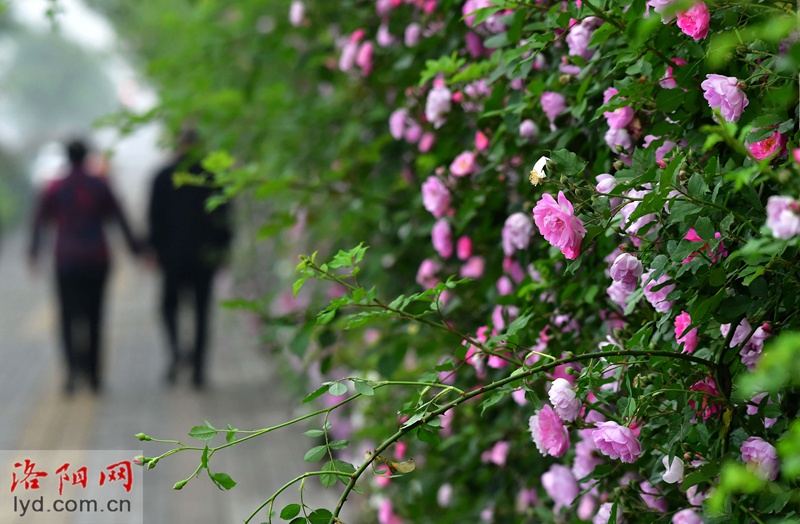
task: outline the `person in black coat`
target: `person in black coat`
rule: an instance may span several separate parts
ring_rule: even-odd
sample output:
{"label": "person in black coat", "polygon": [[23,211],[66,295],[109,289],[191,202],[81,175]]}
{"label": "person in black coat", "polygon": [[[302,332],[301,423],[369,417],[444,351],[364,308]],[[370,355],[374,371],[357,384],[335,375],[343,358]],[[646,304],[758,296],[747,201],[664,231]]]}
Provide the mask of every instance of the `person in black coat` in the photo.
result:
{"label": "person in black coat", "polygon": [[[231,239],[230,214],[227,202],[209,211],[206,203],[217,191],[211,184],[211,176],[203,169],[198,155],[199,145],[198,135],[193,129],[183,130],[178,139],[178,153],[176,158],[156,174],[153,182],[148,212],[150,246],[155,253],[162,278],[161,314],[167,337],[170,360],[165,378],[170,385],[175,383],[182,354],[178,323],[180,303],[186,299],[192,300],[194,308],[194,343],[190,350],[193,364],[193,385],[200,390],[205,384],[205,366],[208,342],[209,305],[212,297],[212,287],[214,274],[227,258]],[[176,186],[174,179],[175,173],[188,173],[195,176],[200,183]]]}

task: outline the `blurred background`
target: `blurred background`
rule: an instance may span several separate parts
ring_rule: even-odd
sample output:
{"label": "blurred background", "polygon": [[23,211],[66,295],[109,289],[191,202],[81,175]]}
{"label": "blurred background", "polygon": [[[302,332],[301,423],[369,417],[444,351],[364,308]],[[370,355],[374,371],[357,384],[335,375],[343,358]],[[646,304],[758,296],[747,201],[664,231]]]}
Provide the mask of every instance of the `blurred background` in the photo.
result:
{"label": "blurred background", "polygon": [[[158,105],[159,93],[140,75],[135,46],[117,34],[107,15],[123,2],[96,2],[94,7],[80,0],[5,0],[0,6],[0,400],[0,449],[144,449],[145,455],[155,455],[169,448],[148,444],[146,449],[133,435],[144,431],[156,437],[189,439],[185,432],[206,420],[220,428],[228,424],[241,429],[257,429],[282,422],[297,415],[275,377],[279,374],[260,347],[256,321],[242,313],[214,306],[208,389],[198,392],[191,389],[185,376],[172,389],[164,383],[167,355],[157,315],[159,275],[124,251],[118,231],[112,231],[113,265],[107,288],[103,348],[105,387],[99,396],[81,387],[72,397],[63,395],[63,360],[58,343],[52,272],[48,265],[33,273],[25,262],[34,195],[64,171],[63,142],[67,137],[85,136],[96,153],[107,160],[109,180],[137,233],[143,234],[146,203],[154,173],[169,158],[168,133],[158,118],[121,130],[112,114],[146,115]],[[181,454],[145,474],[145,522],[239,522],[294,473],[301,473],[307,444],[296,438],[296,432],[277,433],[247,444],[249,453],[220,456],[214,467],[229,474],[239,484],[235,490],[220,492],[207,478],[190,484],[181,491],[171,491],[172,485],[192,473],[200,457]],[[238,296],[243,276],[231,267],[218,274],[214,283],[217,303]],[[252,452],[264,460],[251,461]],[[78,518],[63,522],[84,522]]]}

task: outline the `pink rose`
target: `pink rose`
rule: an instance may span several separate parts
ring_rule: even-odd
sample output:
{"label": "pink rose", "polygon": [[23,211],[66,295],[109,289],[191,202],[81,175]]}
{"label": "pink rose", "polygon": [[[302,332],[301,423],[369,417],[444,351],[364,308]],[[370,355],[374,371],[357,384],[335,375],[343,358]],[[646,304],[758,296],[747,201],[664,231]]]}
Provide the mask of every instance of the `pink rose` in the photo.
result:
{"label": "pink rose", "polygon": [[627,300],[631,293],[621,282],[614,281],[607,289],[607,293],[610,299],[624,311],[627,306]]}
{"label": "pink rose", "polygon": [[580,480],[591,474],[598,465],[602,464],[604,460],[598,456],[596,447],[591,439],[582,439],[575,445],[575,459],[572,466],[572,471],[576,479]]}
{"label": "pink rose", "polygon": [[509,450],[509,443],[506,441],[500,441],[495,443],[493,447],[483,453],[481,457],[482,462],[490,462],[501,467],[505,466]]}
{"label": "pink rose", "polygon": [[470,238],[466,236],[463,236],[458,239],[456,247],[456,251],[457,257],[461,260],[467,260],[471,256],[472,250],[472,242]]}
{"label": "pink rose", "polygon": [[527,215],[521,212],[517,212],[508,217],[505,222],[502,231],[502,242],[503,250],[506,256],[511,256],[518,250],[524,250],[528,248],[531,236],[533,232],[533,223]]}
{"label": "pink rose", "polygon": [[451,256],[453,251],[453,246],[451,230],[449,223],[444,219],[439,219],[432,228],[432,243],[434,248],[442,258],[447,258]]}
{"label": "pink rose", "polygon": [[453,176],[459,177],[467,175],[473,172],[475,165],[475,153],[471,151],[465,151],[458,155],[454,161],[450,164],[450,171]]}
{"label": "pink rose", "polygon": [[430,132],[424,132],[420,138],[418,146],[418,150],[422,153],[427,153],[432,147],[434,143],[436,138],[434,134]]}
{"label": "pink rose", "polygon": [[[606,503],[601,504],[597,512],[592,521],[593,524],[608,524],[609,520],[610,520],[613,506],[613,503],[609,502],[604,502]],[[622,510],[620,506],[618,506],[616,516],[616,524],[622,524],[623,522]]]}
{"label": "pink rose", "polygon": [[787,141],[786,136],[776,131],[767,138],[763,140],[749,144],[748,149],[750,152],[756,159],[761,160],[765,159],[775,154],[782,155]]}
{"label": "pink rose", "polygon": [[676,317],[674,325],[675,336],[678,343],[683,345],[682,353],[692,354],[696,349],[698,342],[698,328],[688,329],[691,324],[690,314],[684,311]]}
{"label": "pink rose", "polygon": [[586,232],[582,222],[575,216],[572,204],[568,201],[563,192],[559,191],[557,201],[549,194],[545,193],[533,209],[533,215],[534,221],[540,232],[549,243],[559,248],[567,259],[574,260],[580,253],[580,244]]}
{"label": "pink rose", "polygon": [[567,467],[560,464],[553,464],[548,471],[543,474],[541,478],[542,485],[555,504],[553,512],[558,513],[561,508],[570,506],[578,496],[580,492],[580,487],[571,472]]}
{"label": "pink rose", "polygon": [[734,77],[728,77],[716,74],[708,74],[705,81],[701,82],[701,86],[704,90],[704,98],[708,101],[709,105],[712,109],[719,109],[724,119],[729,122],[737,122],[742,114],[749,101],[746,96],[740,89],[739,80]]}
{"label": "pink rose", "polygon": [[529,119],[525,119],[520,123],[519,130],[519,135],[522,137],[534,137],[538,135],[538,127],[533,121]]}
{"label": "pink rose", "polygon": [[800,234],[800,202],[788,196],[770,196],[767,203],[766,210],[767,217],[766,224],[771,231],[772,235],[777,238],[788,239]]}
{"label": "pink rose", "polygon": [[475,146],[478,151],[482,151],[486,149],[489,145],[489,140],[487,136],[481,131],[477,131],[475,137]]}
{"label": "pink rose", "polygon": [[710,14],[707,6],[702,0],[694,4],[689,10],[677,13],[677,25],[684,33],[696,40],[701,40],[707,36],[709,29]]}
{"label": "pink rose", "polygon": [[361,68],[363,76],[367,76],[371,73],[373,65],[372,62],[373,44],[368,41],[362,44],[359,49],[354,62]]}
{"label": "pink rose", "polygon": [[[768,394],[765,392],[756,395],[751,399],[747,406],[747,415],[757,415],[759,410],[759,406],[764,398],[768,398],[766,404],[770,405],[773,404],[772,399],[767,396]],[[765,417],[764,422],[764,428],[770,428],[777,422],[778,418],[773,418]]]}
{"label": "pink rose", "polygon": [[392,112],[389,118],[389,125],[391,136],[397,140],[401,140],[404,134],[407,116],[408,112],[406,108],[399,108]]}
{"label": "pink rose", "polygon": [[555,128],[554,123],[557,117],[563,113],[566,108],[566,100],[562,94],[554,92],[543,92],[541,96],[541,105],[551,124],[551,128]]}
{"label": "pink rose", "polygon": [[532,438],[540,453],[545,456],[549,456],[560,457],[569,449],[570,441],[569,435],[561,420],[549,405],[545,405],[542,409],[538,410],[534,416],[530,417],[529,426]]}
{"label": "pink rose", "polygon": [[388,24],[384,23],[379,26],[376,35],[376,42],[379,46],[383,47],[387,47],[393,44],[395,40],[389,31]]}
{"label": "pink rose", "polygon": [[438,280],[435,275],[441,268],[438,262],[430,259],[426,259],[422,261],[416,276],[416,282],[420,285],[426,288],[430,288],[435,287],[438,282]]}
{"label": "pink rose", "polygon": [[622,426],[612,421],[596,423],[596,429],[592,431],[591,435],[594,443],[598,450],[605,455],[613,459],[619,459],[625,463],[633,463],[638,459],[642,452],[641,445],[629,428]]}
{"label": "pink rose", "polygon": [[754,472],[763,479],[772,481],[776,480],[780,471],[780,463],[777,457],[776,449],[770,444],[758,437],[750,437],[742,444],[741,451],[742,459],[746,464],[750,470]]}
{"label": "pink rose", "polygon": [[[675,284],[661,285],[671,279],[667,274],[663,274],[657,279],[651,280],[653,269],[642,275],[641,279],[644,286],[644,295],[647,300],[654,308],[657,312],[667,312],[672,306],[673,302],[667,301],[667,297],[675,288]],[[659,287],[658,291],[653,289]]]}
{"label": "pink rose", "polygon": [[422,186],[423,204],[426,210],[432,213],[434,217],[439,218],[443,216],[449,209],[450,203],[450,192],[441,180],[434,176],[430,176]]}
{"label": "pink rose", "polygon": [[614,261],[610,269],[610,276],[615,282],[619,282],[624,289],[629,292],[633,292],[636,288],[643,271],[642,265],[640,260],[634,256],[628,253],[621,253]]}
{"label": "pink rose", "polygon": [[648,507],[658,512],[665,513],[668,508],[666,499],[662,496],[660,492],[647,481],[642,481],[639,486],[642,493],[640,495],[642,499]]}
{"label": "pink rose", "polygon": [[406,47],[415,47],[419,42],[422,30],[420,25],[416,23],[410,23],[406,28],[404,32],[404,43]]}
{"label": "pink rose", "polygon": [[576,394],[570,383],[566,380],[562,378],[558,378],[553,381],[548,393],[549,398],[555,412],[564,422],[572,422],[577,418],[581,410],[582,404],[580,399],[576,398]]}
{"label": "pink rose", "polygon": [[[674,77],[673,70],[673,66],[669,66],[666,71],[664,76],[659,82],[660,86],[665,89],[673,89],[677,87],[677,83]],[[688,64],[685,60],[676,57],[671,60],[676,66],[682,66]]]}

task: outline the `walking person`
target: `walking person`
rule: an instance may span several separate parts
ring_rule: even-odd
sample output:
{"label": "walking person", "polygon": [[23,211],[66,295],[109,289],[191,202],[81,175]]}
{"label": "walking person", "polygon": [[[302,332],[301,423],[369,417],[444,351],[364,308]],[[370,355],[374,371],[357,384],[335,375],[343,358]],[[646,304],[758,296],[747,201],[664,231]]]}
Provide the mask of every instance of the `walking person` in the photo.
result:
{"label": "walking person", "polygon": [[[210,315],[209,308],[213,293],[214,274],[227,258],[231,237],[229,210],[227,204],[222,204],[209,211],[205,203],[218,191],[211,186],[210,174],[205,171],[200,162],[202,154],[197,133],[192,129],[186,129],[179,135],[176,158],[156,174],[153,182],[148,214],[150,246],[155,253],[162,276],[162,292],[160,310],[166,334],[170,358],[165,379],[170,386],[176,382],[179,366],[184,357],[190,357],[193,367],[192,382],[195,388],[202,389],[206,382],[206,365]],[[194,342],[184,355],[179,326],[179,310],[182,302],[191,301],[194,311]],[[177,172],[186,172],[206,183],[176,186],[173,179]]]}
{"label": "walking person", "polygon": [[102,387],[101,344],[104,292],[110,266],[110,256],[104,229],[105,223],[112,221],[120,226],[128,246],[133,254],[139,253],[139,246],[132,233],[125,215],[106,180],[90,175],[85,164],[88,152],[86,144],[80,140],[72,140],[66,146],[69,167],[66,176],[50,183],[39,195],[33,221],[28,255],[31,268],[35,273],[40,254],[44,230],[51,225],[55,231],[55,281],[60,313],[60,336],[66,364],[65,392],[73,393],[80,371],[86,372],[93,391],[98,392]]}

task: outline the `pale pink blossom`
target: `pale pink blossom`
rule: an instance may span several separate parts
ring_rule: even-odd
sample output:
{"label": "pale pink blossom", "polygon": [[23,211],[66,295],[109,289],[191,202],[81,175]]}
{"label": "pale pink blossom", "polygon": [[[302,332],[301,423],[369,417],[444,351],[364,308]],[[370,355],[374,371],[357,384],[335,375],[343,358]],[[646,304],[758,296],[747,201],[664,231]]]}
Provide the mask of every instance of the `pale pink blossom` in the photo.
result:
{"label": "pale pink blossom", "polygon": [[703,520],[694,510],[690,508],[686,508],[675,513],[672,518],[672,524],[703,524]]}
{"label": "pale pink blossom", "polygon": [[631,293],[621,282],[614,281],[607,289],[607,293],[610,299],[624,311],[627,306],[627,300]]}
{"label": "pale pink blossom", "polygon": [[677,25],[683,32],[695,40],[699,40],[703,39],[707,36],[709,29],[710,14],[707,5],[702,1],[697,1],[689,10],[677,13]]}
{"label": "pale pink blossom", "polygon": [[392,45],[395,41],[394,36],[389,32],[389,28],[387,24],[383,22],[379,27],[376,34],[376,42],[379,46],[383,47],[387,47]]}
{"label": "pale pink blossom", "polygon": [[519,130],[519,135],[522,137],[536,137],[539,131],[537,125],[533,121],[529,119],[525,119],[520,123]]}
{"label": "pale pink blossom", "polygon": [[516,404],[520,406],[524,406],[528,404],[528,402],[526,398],[526,394],[525,390],[521,388],[517,388],[511,394],[512,398]]}
{"label": "pale pink blossom", "polygon": [[378,512],[378,524],[402,524],[402,521],[400,517],[394,513],[393,507],[390,499],[386,498],[381,501]]}
{"label": "pale pink blossom", "polygon": [[422,261],[416,276],[416,282],[420,285],[426,288],[430,288],[435,287],[438,281],[436,274],[441,268],[439,263],[430,259],[426,259]]}
{"label": "pale pink blossom", "polygon": [[608,194],[616,187],[617,183],[616,179],[613,175],[607,174],[600,174],[595,177],[597,182],[596,189],[598,193],[603,194]]}
{"label": "pale pink blossom", "polygon": [[373,47],[372,42],[366,41],[359,48],[355,60],[356,65],[361,69],[364,76],[367,76],[371,73],[373,65],[372,61]]}
{"label": "pale pink blossom", "polygon": [[476,34],[472,32],[467,32],[465,36],[465,44],[467,50],[473,58],[479,58],[487,54],[487,51],[483,44],[481,37]]}
{"label": "pale pink blossom", "polygon": [[[664,76],[659,82],[660,86],[665,89],[673,89],[677,87],[677,83],[674,77],[673,66],[668,66]],[[675,57],[670,60],[677,66],[687,65],[686,61],[680,58]]]}
{"label": "pale pink blossom", "polygon": [[606,143],[610,149],[616,153],[623,153],[629,151],[633,146],[633,141],[627,129],[619,129],[611,128],[605,133],[604,138]]}
{"label": "pale pink blossom", "polygon": [[668,508],[666,499],[661,494],[649,481],[642,481],[639,486],[641,491],[640,496],[647,506],[652,509],[659,512],[664,513],[666,512]]}
{"label": "pale pink blossom", "polygon": [[431,132],[426,132],[421,135],[418,145],[418,149],[422,154],[429,152],[433,145],[435,141],[435,134]]}
{"label": "pale pink blossom", "polygon": [[392,112],[389,118],[390,135],[397,140],[401,140],[404,134],[408,112],[406,108],[399,108]]}
{"label": "pale pink blossom", "polygon": [[682,353],[691,354],[694,352],[698,344],[698,329],[696,328],[688,329],[691,324],[691,318],[688,312],[684,311],[676,317],[674,324],[674,331],[676,339],[679,345],[683,345]]}
{"label": "pale pink blossom", "polygon": [[675,4],[677,0],[648,0],[646,4],[649,7],[653,7],[655,12],[662,16],[662,23],[666,24],[670,22],[675,19],[675,14],[666,14],[668,8]]}
{"label": "pale pink blossom", "polygon": [[518,212],[509,216],[505,222],[502,231],[502,245],[505,256],[511,256],[518,250],[524,250],[528,248],[533,231],[533,221],[524,213]]}
{"label": "pale pink blossom", "polygon": [[422,195],[424,208],[432,213],[434,217],[439,218],[446,214],[450,207],[450,192],[441,180],[434,176],[430,176],[422,186]]}
{"label": "pale pink blossom", "polygon": [[467,0],[462,7],[462,15],[467,26],[472,27],[474,26],[475,12],[480,9],[493,6],[490,0]]}
{"label": "pale pink blossom", "polygon": [[511,294],[513,292],[514,286],[510,278],[504,275],[498,279],[496,286],[499,295],[503,296]]}
{"label": "pale pink blossom", "polygon": [[634,291],[638,285],[643,269],[641,261],[634,256],[628,253],[621,253],[614,261],[610,269],[610,276],[615,282],[619,282],[622,287],[630,293]]}
{"label": "pale pink blossom", "polygon": [[708,101],[709,105],[712,109],[719,109],[724,119],[729,122],[737,122],[742,114],[749,101],[742,90],[738,79],[734,77],[728,77],[716,74],[707,74],[706,79],[701,84],[701,88],[704,89],[704,98]]}
{"label": "pale pink blossom", "polygon": [[305,6],[303,2],[299,0],[293,0],[290,6],[289,15],[289,20],[291,25],[296,27],[302,25],[305,15]]}
{"label": "pale pink blossom", "polygon": [[502,467],[505,466],[510,446],[508,441],[498,441],[493,446],[493,447],[483,453],[481,457],[482,462],[489,462]]}
{"label": "pale pink blossom", "polygon": [[534,416],[530,417],[529,426],[532,438],[540,453],[545,456],[549,455],[556,457],[562,456],[567,450],[570,444],[569,434],[562,421],[549,405],[544,405],[542,409],[538,410]]}
{"label": "pale pink blossom", "polygon": [[456,157],[450,166],[450,171],[453,176],[460,177],[470,174],[474,171],[475,165],[475,153],[471,151],[464,151]]}
{"label": "pale pink blossom", "polygon": [[[773,404],[772,399],[767,396],[768,394],[765,392],[756,395],[751,399],[747,406],[747,415],[754,415],[758,414],[759,406],[765,397],[767,400],[767,404],[769,405]],[[764,417],[764,428],[770,428],[777,422],[778,418],[774,418]]]}
{"label": "pale pink blossom", "polygon": [[415,47],[419,42],[422,30],[421,26],[417,23],[411,23],[405,28],[404,35],[404,43],[406,47]]}
{"label": "pale pink blossom", "polygon": [[612,421],[596,423],[596,429],[592,431],[592,440],[599,451],[605,455],[613,459],[619,459],[625,463],[633,463],[638,459],[642,452],[641,445],[629,428],[622,426]]}
{"label": "pale pink blossom", "polygon": [[451,111],[451,102],[452,94],[450,90],[443,85],[435,85],[429,92],[426,100],[425,113],[426,118],[436,129],[442,126],[446,120],[445,115]]}
{"label": "pale pink blossom", "polygon": [[551,244],[559,248],[567,259],[574,260],[580,253],[580,244],[586,232],[582,222],[574,215],[574,208],[563,193],[559,190],[557,202],[550,194],[545,193],[533,209],[533,219],[543,237]]}
{"label": "pale pink blossom", "polygon": [[674,484],[682,480],[684,472],[684,463],[678,456],[674,456],[670,464],[668,456],[662,457],[662,462],[666,470],[662,476],[663,482],[670,484]]}
{"label": "pale pink blossom", "polygon": [[551,124],[551,128],[555,129],[555,119],[564,112],[566,108],[566,99],[560,93],[547,91],[542,93],[541,100],[542,109],[547,116]]}
{"label": "pale pink blossom", "polygon": [[[613,507],[613,503],[610,502],[602,503],[592,521],[593,524],[608,524],[611,517]],[[624,520],[621,506],[618,506],[616,516],[616,524],[623,524]]]}
{"label": "pale pink blossom", "polygon": [[577,418],[581,410],[582,403],[576,396],[575,391],[567,380],[558,377],[552,384],[548,393],[549,398],[555,412],[564,422],[572,422]]}
{"label": "pale pink blossom", "polygon": [[569,50],[569,55],[579,56],[585,60],[589,60],[594,55],[595,51],[588,48],[591,39],[594,32],[594,28],[593,24],[584,22],[573,25],[570,29],[567,35],[566,40]]}
{"label": "pale pink blossom", "polygon": [[800,148],[794,148],[792,151],[792,156],[794,160],[795,163],[800,163]]}
{"label": "pale pink blossom", "polygon": [[442,484],[437,492],[437,502],[440,507],[446,507],[450,505],[452,499],[452,495],[453,489],[451,483]]}
{"label": "pale pink blossom", "polygon": [[766,224],[775,238],[789,239],[800,234],[800,202],[788,196],[770,196],[767,202],[766,211],[767,217]]}
{"label": "pale pink blossom", "polygon": [[444,219],[439,219],[434,225],[432,229],[432,243],[434,248],[442,258],[447,258],[451,256],[453,251],[452,233],[449,222]]}
{"label": "pale pink blossom", "polygon": [[759,437],[750,437],[743,442],[741,449],[741,453],[742,459],[750,470],[755,472],[759,476],[766,480],[772,481],[776,480],[780,471],[780,462],[777,456],[776,449],[770,444]]}
{"label": "pale pink blossom", "polygon": [[575,445],[575,458],[572,467],[572,471],[575,477],[579,481],[589,475],[594,471],[595,467],[603,463],[604,459],[599,456],[595,445],[591,438],[583,438]]}
{"label": "pale pink blossom", "polygon": [[[654,270],[650,270],[642,275],[641,280],[644,287],[644,295],[647,300],[654,308],[657,312],[665,312],[672,308],[673,302],[667,300],[668,295],[675,289],[675,284],[662,285],[671,279],[667,274],[662,274],[658,279],[650,279]],[[658,290],[654,290],[657,286]]]}
{"label": "pale pink blossom", "polygon": [[759,160],[765,159],[775,154],[782,155],[784,152],[787,141],[787,137],[779,132],[775,131],[768,137],[760,141],[749,144],[748,149],[753,156],[754,157]]}
{"label": "pale pink blossom", "polygon": [[571,471],[567,467],[560,464],[553,464],[548,471],[543,474],[541,478],[542,485],[550,497],[555,503],[553,512],[558,513],[562,507],[569,507],[578,496],[580,492],[580,488]]}
{"label": "pale pink blossom", "polygon": [[483,275],[485,268],[485,258],[478,256],[471,256],[462,266],[460,270],[460,276],[463,278],[479,279]]}
{"label": "pale pink blossom", "polygon": [[642,228],[648,224],[657,221],[657,216],[653,213],[645,215],[631,222],[630,218],[639,205],[644,197],[652,192],[648,187],[642,190],[630,189],[623,194],[629,198],[634,199],[625,204],[620,210],[620,215],[624,218],[622,222],[626,232],[630,235],[637,235]]}

